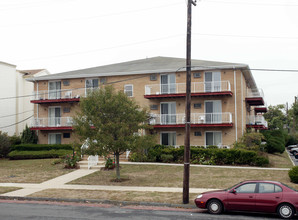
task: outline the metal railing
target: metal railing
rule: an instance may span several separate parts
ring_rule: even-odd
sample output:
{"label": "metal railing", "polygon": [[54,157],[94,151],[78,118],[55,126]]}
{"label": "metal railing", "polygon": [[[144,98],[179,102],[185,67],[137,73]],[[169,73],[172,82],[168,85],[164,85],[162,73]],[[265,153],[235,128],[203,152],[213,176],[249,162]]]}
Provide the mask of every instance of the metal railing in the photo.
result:
{"label": "metal railing", "polygon": [[51,90],[47,90],[35,91],[32,96],[31,100],[46,100],[65,99],[72,99],[76,98],[85,97],[89,93],[99,88],[77,88],[79,89],[74,88],[76,89]]}
{"label": "metal railing", "polygon": [[[232,123],[232,113],[226,112],[222,113],[192,113],[191,116],[191,124],[217,124]],[[161,125],[170,125],[181,124],[185,124],[185,114],[152,114],[150,119],[149,124],[154,125],[160,124]]]}
{"label": "metal railing", "polygon": [[32,122],[31,123],[31,127],[69,127],[73,126],[73,118],[71,117],[50,117],[48,118],[33,118]]}
{"label": "metal railing", "polygon": [[263,99],[264,95],[263,90],[259,88],[250,90],[247,91],[247,96],[245,97],[250,98],[262,97]]}
{"label": "metal railing", "polygon": [[[170,84],[159,84],[145,85],[145,95],[152,95],[169,94],[173,94],[186,93],[186,84],[184,83],[174,83]],[[229,81],[215,81],[213,82],[193,82],[191,85],[191,93],[197,93],[216,92],[231,91],[231,86]]]}
{"label": "metal railing", "polygon": [[250,125],[265,125],[263,126],[268,127],[268,123],[262,115],[250,115],[252,116],[247,116],[247,124]]}

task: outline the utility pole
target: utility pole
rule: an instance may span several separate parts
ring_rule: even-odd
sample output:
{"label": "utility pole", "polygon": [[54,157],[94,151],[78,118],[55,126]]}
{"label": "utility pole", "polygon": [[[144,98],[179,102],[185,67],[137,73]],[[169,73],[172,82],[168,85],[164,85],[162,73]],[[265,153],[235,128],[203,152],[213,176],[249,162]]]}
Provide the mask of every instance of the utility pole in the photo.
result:
{"label": "utility pole", "polygon": [[184,166],[183,187],[183,203],[188,205],[189,201],[189,189],[190,157],[190,127],[191,121],[190,123],[191,95],[191,31],[192,5],[196,6],[196,0],[188,0],[187,11],[187,38],[186,59],[186,70],[187,74],[186,81],[186,91],[185,112],[186,121],[185,124],[185,134],[184,155]]}

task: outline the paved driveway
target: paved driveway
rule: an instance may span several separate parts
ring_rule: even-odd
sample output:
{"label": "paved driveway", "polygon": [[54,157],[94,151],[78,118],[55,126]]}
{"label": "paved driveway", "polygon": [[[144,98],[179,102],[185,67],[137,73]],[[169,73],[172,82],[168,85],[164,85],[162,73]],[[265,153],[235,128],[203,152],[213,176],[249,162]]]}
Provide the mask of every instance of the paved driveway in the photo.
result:
{"label": "paved driveway", "polygon": [[296,158],[287,150],[287,152],[295,165],[296,167],[298,164],[298,159],[294,159]]}

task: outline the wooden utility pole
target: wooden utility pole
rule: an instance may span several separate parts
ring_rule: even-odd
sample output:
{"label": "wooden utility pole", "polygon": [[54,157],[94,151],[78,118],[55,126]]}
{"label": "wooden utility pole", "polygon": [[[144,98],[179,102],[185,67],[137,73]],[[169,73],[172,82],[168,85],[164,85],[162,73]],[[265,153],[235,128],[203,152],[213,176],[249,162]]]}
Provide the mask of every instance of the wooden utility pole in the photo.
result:
{"label": "wooden utility pole", "polygon": [[190,127],[191,121],[190,123],[191,105],[191,21],[192,5],[196,5],[196,1],[190,0],[188,0],[187,11],[187,38],[186,59],[186,69],[187,73],[186,82],[186,91],[185,112],[185,134],[184,155],[184,166],[183,187],[183,203],[188,205],[189,201],[189,189],[190,157]]}

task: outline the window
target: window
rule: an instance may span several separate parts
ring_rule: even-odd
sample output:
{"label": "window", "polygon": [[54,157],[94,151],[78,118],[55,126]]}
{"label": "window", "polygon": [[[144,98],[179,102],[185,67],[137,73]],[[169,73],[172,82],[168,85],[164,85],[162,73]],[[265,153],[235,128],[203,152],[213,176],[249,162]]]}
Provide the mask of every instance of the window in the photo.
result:
{"label": "window", "polygon": [[174,102],[170,102],[166,103],[161,103],[160,106],[160,113],[161,111],[160,120],[161,120],[160,123],[163,124],[176,124],[176,103]]}
{"label": "window", "polygon": [[176,145],[176,133],[174,132],[163,132],[165,133],[161,133],[161,145],[174,146]]}
{"label": "window", "polygon": [[256,185],[256,183],[247,183],[249,184],[245,184],[240,186],[235,189],[237,193],[255,193]]}
{"label": "window", "polygon": [[158,105],[153,105],[155,104],[151,105],[150,106],[150,110],[158,110]]}
{"label": "window", "polygon": [[222,105],[221,100],[215,100],[211,101],[205,101],[205,114],[206,116],[205,123],[210,124],[217,124],[222,123]]}
{"label": "window", "polygon": [[201,107],[201,103],[194,103],[194,108],[196,109],[200,109]]}
{"label": "window", "polygon": [[70,133],[63,133],[63,138],[70,138]]}
{"label": "window", "polygon": [[155,74],[151,74],[150,77],[150,81],[156,81],[157,79],[157,75]]}
{"label": "window", "polygon": [[205,72],[205,92],[216,92],[221,91],[221,72]]}
{"label": "window", "polygon": [[49,107],[48,110],[49,111],[48,114],[48,126],[53,127],[57,127],[61,126],[61,107]]}
{"label": "window", "polygon": [[51,144],[61,144],[61,134],[59,133],[50,133],[49,135],[49,139],[48,143]]}
{"label": "window", "polygon": [[282,188],[279,186],[274,184],[266,183],[260,183],[259,186],[259,193],[273,193],[282,192]]}
{"label": "window", "polygon": [[195,131],[194,134],[194,136],[201,136],[202,135],[200,131]]}
{"label": "window", "polygon": [[214,145],[219,146],[217,145],[222,145],[222,132],[206,132],[205,134],[205,138],[206,146],[210,145]]}
{"label": "window", "polygon": [[61,97],[61,81],[51,81],[53,82],[49,82],[49,92],[48,96],[50,96],[47,98],[52,99],[60,99]]}
{"label": "window", "polygon": [[106,78],[100,78],[100,84],[105,84],[107,80]]}
{"label": "window", "polygon": [[133,85],[131,84],[127,84],[129,85],[124,85],[124,93],[129,97],[133,97]]}
{"label": "window", "polygon": [[161,93],[163,94],[167,94],[176,93],[176,75],[174,74],[169,74],[165,75],[161,75]]}
{"label": "window", "polygon": [[92,92],[94,90],[98,88],[98,79],[86,79],[85,83],[86,93],[87,94],[89,93],[87,92]]}

